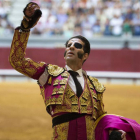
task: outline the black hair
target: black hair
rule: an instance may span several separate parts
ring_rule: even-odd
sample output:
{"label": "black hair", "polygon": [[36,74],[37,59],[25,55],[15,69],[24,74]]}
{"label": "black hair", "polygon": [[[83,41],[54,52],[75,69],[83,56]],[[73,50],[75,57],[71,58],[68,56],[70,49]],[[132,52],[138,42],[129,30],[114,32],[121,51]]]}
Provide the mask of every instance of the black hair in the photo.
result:
{"label": "black hair", "polygon": [[121,135],[123,134],[121,132],[114,130],[110,133],[109,138],[109,140],[122,140]]}
{"label": "black hair", "polygon": [[84,45],[85,43],[83,50],[84,48],[84,53],[88,53],[89,56],[90,52],[90,44],[88,40],[84,37],[80,35],[76,35],[78,36],[74,36],[70,38],[70,39],[66,41],[65,46],[67,47],[68,42],[72,39],[75,38],[77,38],[84,42]]}

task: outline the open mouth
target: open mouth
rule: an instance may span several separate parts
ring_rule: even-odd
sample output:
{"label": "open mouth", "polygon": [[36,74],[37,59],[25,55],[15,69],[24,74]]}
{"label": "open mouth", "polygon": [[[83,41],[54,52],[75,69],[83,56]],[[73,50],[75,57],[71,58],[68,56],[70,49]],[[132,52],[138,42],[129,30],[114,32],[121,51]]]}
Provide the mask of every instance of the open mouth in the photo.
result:
{"label": "open mouth", "polygon": [[69,52],[66,54],[70,55],[74,55],[74,53],[73,52]]}

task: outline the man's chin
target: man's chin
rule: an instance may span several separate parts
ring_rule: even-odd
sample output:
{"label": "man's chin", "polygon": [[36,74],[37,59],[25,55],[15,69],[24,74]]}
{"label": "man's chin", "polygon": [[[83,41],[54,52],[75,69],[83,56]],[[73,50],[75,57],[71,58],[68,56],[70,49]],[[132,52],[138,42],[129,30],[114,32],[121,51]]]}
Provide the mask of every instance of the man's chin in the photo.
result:
{"label": "man's chin", "polygon": [[67,57],[66,60],[66,62],[74,62],[75,61],[74,57]]}
{"label": "man's chin", "polygon": [[67,55],[66,59],[75,59],[75,57],[72,53],[71,55]]}

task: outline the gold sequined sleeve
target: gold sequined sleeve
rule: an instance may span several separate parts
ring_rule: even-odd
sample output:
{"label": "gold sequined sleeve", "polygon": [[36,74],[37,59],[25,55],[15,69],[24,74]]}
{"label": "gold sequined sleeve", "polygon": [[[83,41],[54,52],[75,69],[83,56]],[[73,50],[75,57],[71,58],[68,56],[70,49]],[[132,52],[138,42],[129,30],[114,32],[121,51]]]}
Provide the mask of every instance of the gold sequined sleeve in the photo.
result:
{"label": "gold sequined sleeve", "polygon": [[38,63],[34,61],[29,58],[25,58],[25,53],[26,47],[28,40],[30,32],[20,32],[18,28],[16,29],[15,30],[15,31],[11,47],[9,60],[12,67],[18,71],[19,72],[25,75],[34,79],[38,79],[43,72],[44,72],[46,64],[43,62],[38,62]]}

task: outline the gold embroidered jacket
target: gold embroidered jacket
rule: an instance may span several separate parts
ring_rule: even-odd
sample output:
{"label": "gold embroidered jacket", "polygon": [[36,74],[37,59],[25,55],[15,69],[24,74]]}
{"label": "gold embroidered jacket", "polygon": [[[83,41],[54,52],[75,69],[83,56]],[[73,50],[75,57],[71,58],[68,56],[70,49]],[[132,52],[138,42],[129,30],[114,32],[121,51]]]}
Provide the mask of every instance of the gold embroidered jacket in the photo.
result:
{"label": "gold embroidered jacket", "polygon": [[48,79],[44,85],[40,85],[41,92],[48,112],[52,117],[62,112],[70,112],[83,113],[92,114],[92,116],[95,120],[100,116],[105,113],[102,98],[103,98],[104,86],[100,84],[96,78],[90,77],[90,76],[86,78],[85,88],[83,93],[79,100],[71,90],[68,84],[69,74],[64,68],[55,65],[47,64],[43,62],[35,62],[29,58],[25,58],[25,52],[28,39],[29,35],[29,32],[21,32],[17,29],[16,28],[12,43],[9,61],[13,68],[25,75],[38,80],[41,75],[46,73],[44,73],[47,67],[47,73],[49,73],[49,75]]}

